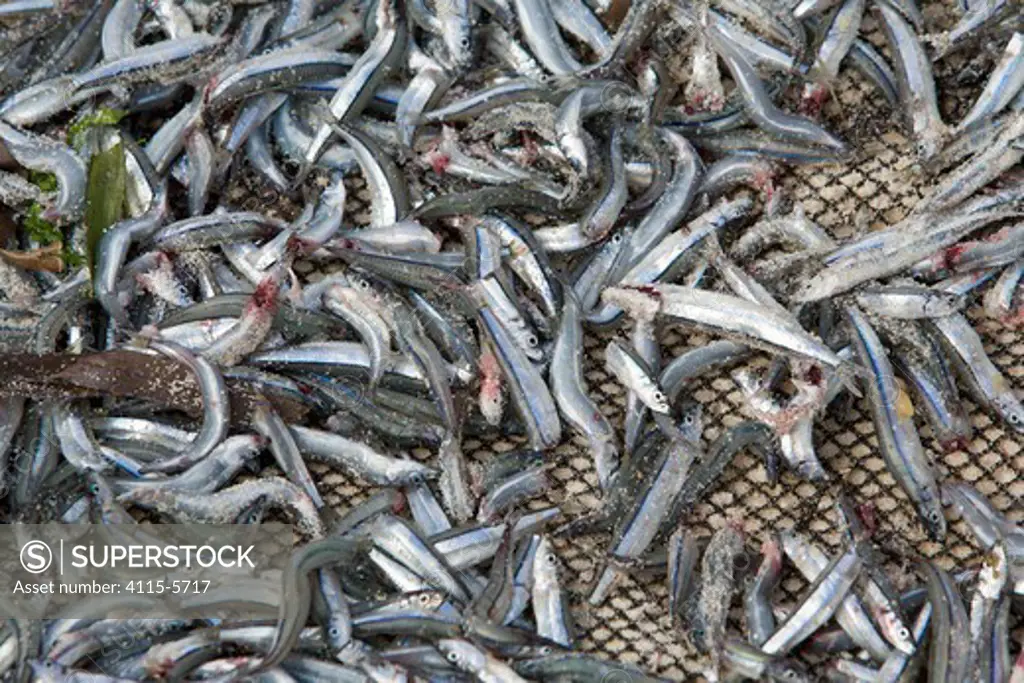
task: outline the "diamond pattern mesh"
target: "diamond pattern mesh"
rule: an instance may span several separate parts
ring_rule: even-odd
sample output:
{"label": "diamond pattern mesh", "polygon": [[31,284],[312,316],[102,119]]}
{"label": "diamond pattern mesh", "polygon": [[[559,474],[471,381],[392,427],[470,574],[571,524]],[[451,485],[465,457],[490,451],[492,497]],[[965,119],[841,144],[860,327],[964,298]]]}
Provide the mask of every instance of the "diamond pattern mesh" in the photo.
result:
{"label": "diamond pattern mesh", "polygon": [[[834,553],[840,545],[833,505],[842,490],[875,506],[880,527],[876,538],[891,560],[892,575],[901,588],[909,574],[897,571],[907,557],[928,556],[947,569],[967,567],[979,561],[979,551],[963,521],[953,521],[945,544],[928,541],[905,497],[880,458],[867,405],[863,401],[846,403],[846,410],[828,413],[815,424],[816,451],[832,479],[813,485],[784,471],[777,485],[770,485],[759,459],[741,452],[684,523],[706,535],[733,519],[742,520],[751,565],[756,567],[759,544],[770,532],[797,527]],[[778,182],[783,192],[803,207],[808,216],[839,239],[892,224],[905,216],[933,182],[915,169],[909,144],[894,113],[874,88],[851,69],[843,70],[822,116],[826,125],[860,151],[855,161],[844,165],[790,169]],[[653,674],[676,680],[696,680],[704,662],[669,622],[664,577],[625,577],[600,607],[588,608],[584,601],[608,541],[607,533],[556,540],[571,593],[580,649],[647,669]],[[942,479],[961,479],[973,484],[1013,521],[1024,522],[1024,441],[984,412],[971,405],[974,438],[966,450],[942,454],[923,426],[924,441]],[[600,507],[601,499],[592,462],[581,439],[568,439],[552,453],[554,489],[543,499],[529,502],[530,509],[559,503],[570,518]],[[978,93],[1001,45],[937,64],[936,79],[945,120],[958,121]],[[704,377],[693,385],[691,396],[703,405],[705,446],[743,418],[741,391],[726,371]],[[603,347],[611,337],[625,338],[627,331],[587,336],[585,374],[590,391],[621,434],[625,391],[603,367]],[[984,317],[977,307],[968,310],[993,360],[1020,392],[1024,384],[1024,341],[1018,333]],[[226,199],[232,204],[290,218],[297,212],[297,203],[262,187],[252,173],[238,176]],[[363,483],[315,463],[310,467],[328,504],[342,512],[372,493]],[[711,338],[668,327],[660,332],[664,363]],[[478,462],[522,445],[521,440],[501,437],[483,440],[466,439],[463,450]],[[369,197],[361,178],[353,176],[346,213],[357,223],[365,219]],[[922,2],[930,27],[949,23],[953,2]],[[776,599],[790,604],[806,584],[789,571]],[[884,39],[869,12],[861,34],[887,53]],[[296,271],[314,281],[322,264],[298,263]],[[734,609],[730,627],[735,634],[743,628],[740,609]],[[417,450],[416,457],[432,458],[430,451]],[[1018,627],[1014,640],[1019,644],[1022,638]]]}
{"label": "diamond pattern mesh", "polygon": [[[720,479],[683,522],[705,536],[732,520],[741,520],[747,537],[747,561],[756,570],[759,545],[772,533],[796,527],[833,554],[841,544],[834,504],[842,491],[876,508],[879,527],[875,538],[890,561],[889,568],[898,588],[910,587],[906,560],[921,556],[934,559],[947,570],[973,566],[981,556],[965,523],[953,520],[944,545],[928,540],[908,499],[884,467],[866,402],[843,402],[843,413],[829,412],[815,423],[815,449],[831,480],[815,485],[784,471],[777,485],[771,486],[759,459],[745,451],[737,455]],[[823,123],[860,151],[850,164],[789,169],[777,182],[783,193],[804,208],[807,216],[841,240],[895,223],[906,216],[934,181],[916,168],[911,146],[897,117],[880,94],[853,69],[844,69],[824,110]],[[672,625],[667,613],[668,596],[663,575],[624,576],[606,601],[595,609],[585,603],[610,538],[605,532],[556,540],[570,594],[579,650],[634,665],[671,680],[698,680],[706,661]],[[972,483],[1012,520],[1024,522],[1024,442],[983,411],[969,403],[975,434],[967,450],[941,453],[926,426],[921,423],[923,441],[943,480],[959,479]],[[569,437],[551,453],[553,491],[527,505],[532,510],[558,503],[569,519],[601,507],[601,497],[593,464],[582,439]],[[934,67],[944,120],[954,122],[964,115],[981,89],[1001,45],[971,58],[949,58]],[[703,405],[705,447],[729,427],[744,420],[742,392],[725,369],[695,381],[690,396]],[[621,435],[626,392],[604,368],[604,347],[611,338],[627,339],[628,327],[612,333],[587,333],[584,374],[592,396]],[[968,310],[994,362],[1016,387],[1024,387],[1024,342],[1016,332],[985,318],[977,306]],[[328,503],[343,510],[365,498],[371,491],[344,475],[313,464],[311,468]],[[713,338],[670,327],[661,330],[663,363]],[[523,440],[511,437],[465,440],[464,453],[478,462],[525,445]],[[354,176],[346,213],[358,223],[366,220],[369,195],[359,176]],[[788,570],[775,598],[783,608],[790,607],[807,585],[794,570]],[[948,25],[953,16],[948,3],[921,3],[930,26]],[[887,45],[871,13],[866,14],[862,35],[888,55]],[[729,629],[734,636],[743,632],[742,608],[734,599]],[[1021,628],[1014,630],[1015,644],[1024,640]],[[413,455],[428,459],[434,454],[422,449]],[[276,204],[279,210],[289,214],[293,207]]]}

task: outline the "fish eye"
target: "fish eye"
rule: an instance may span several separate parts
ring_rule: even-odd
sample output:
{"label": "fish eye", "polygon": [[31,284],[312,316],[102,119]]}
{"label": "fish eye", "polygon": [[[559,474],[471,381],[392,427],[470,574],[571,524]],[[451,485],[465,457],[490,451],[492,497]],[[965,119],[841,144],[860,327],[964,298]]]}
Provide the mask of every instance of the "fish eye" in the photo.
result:
{"label": "fish eye", "polygon": [[906,639],[910,636],[909,632],[906,628],[902,628],[899,632],[899,637],[902,639]]}
{"label": "fish eye", "polygon": [[470,40],[468,36],[464,36],[460,39],[459,44],[460,42],[460,47],[464,48],[468,48],[470,44]]}
{"label": "fish eye", "polygon": [[622,235],[618,233],[614,235],[613,235],[611,239],[612,244],[617,244],[621,243],[622,239]]}
{"label": "fish eye", "polygon": [[547,555],[546,559],[549,564],[554,564],[557,562],[557,558],[555,554],[551,554]]}
{"label": "fish eye", "polygon": [[329,629],[329,635],[332,637],[336,637],[338,636],[340,632],[338,628],[337,627],[333,627]]}
{"label": "fish eye", "polygon": [[449,652],[447,655],[447,659],[451,662],[457,662],[459,658],[459,656],[456,652],[452,651],[454,652]]}
{"label": "fish eye", "polygon": [[542,646],[539,650],[540,654],[543,655],[547,655],[551,654],[552,650],[553,649],[549,646]]}
{"label": "fish eye", "polygon": [[531,335],[527,338],[527,342],[530,347],[535,346],[538,344],[538,340],[536,336],[532,335]]}

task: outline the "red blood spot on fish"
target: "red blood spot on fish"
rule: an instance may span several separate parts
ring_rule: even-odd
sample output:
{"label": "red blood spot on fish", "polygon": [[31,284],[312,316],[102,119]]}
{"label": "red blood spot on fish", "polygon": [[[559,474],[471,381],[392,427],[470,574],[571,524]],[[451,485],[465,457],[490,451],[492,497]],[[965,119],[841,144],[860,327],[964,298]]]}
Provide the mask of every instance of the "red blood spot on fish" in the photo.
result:
{"label": "red blood spot on fish", "polygon": [[286,244],[286,251],[291,254],[297,254],[310,253],[316,250],[320,245],[313,241],[301,237],[297,235],[293,234],[289,238]]}
{"label": "red blood spot on fish", "polygon": [[210,96],[212,92],[218,84],[218,79],[216,75],[211,77],[204,87],[203,86],[202,94],[203,104],[208,103]]}
{"label": "red blood spot on fish", "polygon": [[782,550],[778,542],[773,539],[769,539],[762,544],[761,551],[767,560],[771,563],[774,568],[778,569],[783,564]]}
{"label": "red blood spot on fish", "polygon": [[480,366],[480,393],[482,399],[494,403],[500,402],[501,393],[501,371],[496,356],[490,352],[486,352],[481,355],[479,362]]}
{"label": "red blood spot on fish", "polygon": [[646,294],[659,300],[662,298],[661,292],[655,288],[651,286],[647,285],[640,285],[632,288],[636,291]]}
{"label": "red blood spot on fish", "polygon": [[406,508],[406,499],[405,495],[401,493],[397,493],[397,495],[391,509],[394,514],[399,514],[403,513]]}
{"label": "red blood spot on fish", "polygon": [[774,175],[770,169],[760,169],[754,173],[751,183],[754,188],[765,193],[766,197],[766,201],[770,201],[774,193],[774,185],[773,181]]}
{"label": "red blood spot on fish", "polygon": [[803,379],[811,384],[818,386],[823,382],[823,374],[819,366],[815,365],[811,365],[807,370]]}
{"label": "red blood spot on fish", "polygon": [[963,451],[967,450],[970,444],[969,439],[963,436],[959,436],[953,438],[940,441],[940,446],[944,452],[948,453],[960,450]]}
{"label": "red blood spot on fish", "polygon": [[942,254],[942,264],[945,269],[953,269],[956,265],[960,257],[967,249],[967,245],[961,244],[956,244],[946,249]]}
{"label": "red blood spot on fish", "polygon": [[874,505],[867,503],[857,506],[856,510],[857,514],[867,531],[869,535],[873,535],[876,531],[878,527],[876,513],[876,509]]}
{"label": "red blood spot on fish", "polygon": [[445,173],[447,168],[450,163],[450,157],[439,152],[435,152],[430,155],[429,160],[432,168],[436,174],[441,175]]}
{"label": "red blood spot on fish", "polygon": [[805,89],[799,107],[799,111],[804,114],[811,117],[819,117],[828,97],[828,92],[826,88],[819,84],[810,84]]}
{"label": "red blood spot on fish", "polygon": [[526,164],[531,165],[536,161],[539,156],[539,145],[532,135],[527,131],[521,131],[521,138],[524,149],[526,153]]}
{"label": "red blood spot on fish", "polygon": [[252,295],[251,302],[254,307],[260,310],[268,311],[272,311],[276,308],[279,285],[273,277],[267,277],[258,285]]}

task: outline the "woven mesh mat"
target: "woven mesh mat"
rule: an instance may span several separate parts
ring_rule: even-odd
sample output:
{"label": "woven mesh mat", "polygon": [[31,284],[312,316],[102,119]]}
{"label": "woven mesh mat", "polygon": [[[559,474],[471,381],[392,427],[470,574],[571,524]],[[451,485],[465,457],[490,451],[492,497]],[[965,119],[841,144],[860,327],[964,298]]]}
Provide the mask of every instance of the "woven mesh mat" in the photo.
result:
{"label": "woven mesh mat", "polygon": [[[863,401],[844,403],[843,415],[829,412],[815,424],[815,447],[832,480],[816,485],[785,472],[776,486],[770,485],[759,459],[742,452],[724,473],[719,483],[683,523],[708,535],[730,520],[742,520],[750,562],[756,567],[760,543],[772,532],[795,527],[834,553],[841,544],[834,504],[841,491],[875,507],[879,524],[876,540],[891,559],[890,574],[899,584],[909,579],[902,558],[929,557],[947,569],[972,566],[981,554],[964,522],[955,520],[943,545],[928,539],[907,498],[887,470],[879,452],[868,405]],[[808,216],[840,240],[900,221],[935,182],[916,170],[910,144],[895,113],[873,87],[850,69],[845,69],[823,116],[825,124],[860,151],[856,160],[846,165],[795,168],[781,180],[782,191],[803,207]],[[673,628],[667,614],[667,591],[662,578],[642,581],[627,577],[601,607],[576,611],[582,633],[580,648],[643,667],[670,680],[694,680],[706,663]],[[924,442],[942,480],[957,479],[972,483],[1012,520],[1024,521],[1024,441],[982,410],[970,404],[974,435],[968,449],[944,454],[922,424]],[[952,123],[960,119],[980,91],[996,52],[983,50],[981,56],[944,61],[935,68],[944,119]],[[698,382],[692,396],[704,405],[705,445],[726,428],[743,420],[741,391],[726,370]],[[992,359],[1020,393],[1024,385],[1024,341],[1018,333],[984,317],[977,306],[968,311]],[[573,443],[559,449],[561,467],[554,472],[563,489],[552,496],[554,502],[566,497],[583,508],[600,504],[595,475],[586,452]],[[589,339],[586,381],[615,425],[621,425],[626,393],[603,368],[602,339]],[[598,567],[591,552],[607,540],[583,538],[559,545],[582,601]],[[662,333],[664,362],[710,339],[670,328]],[[777,597],[784,604],[792,602],[807,584],[790,570]],[[871,14],[865,18],[865,37],[884,51],[887,45]],[[946,24],[948,9],[933,3],[923,6],[931,26]],[[742,629],[741,609],[733,609],[731,628]],[[1013,641],[1024,642],[1019,628]]]}
{"label": "woven mesh mat", "polygon": [[[949,570],[976,565],[981,554],[964,522],[955,520],[943,545],[928,539],[906,497],[887,470],[879,453],[868,406],[863,400],[844,404],[844,414],[827,413],[815,426],[815,446],[831,481],[813,485],[785,471],[776,486],[769,483],[761,461],[744,451],[735,458],[714,488],[682,523],[707,536],[733,519],[741,521],[747,538],[745,562],[756,569],[760,544],[773,532],[796,527],[834,554],[841,542],[834,504],[842,491],[876,508],[879,527],[876,536],[898,588],[910,586],[906,560],[924,555]],[[791,169],[778,181],[782,191],[839,240],[892,224],[905,217],[935,181],[918,170],[898,116],[874,88],[850,68],[844,70],[823,113],[823,123],[859,150],[856,160],[843,165]],[[664,578],[624,576],[606,601],[595,609],[585,604],[609,540],[607,533],[557,539],[577,628],[578,649],[640,667],[653,674],[674,680],[700,680],[706,661],[673,627],[667,613],[668,598]],[[1024,441],[975,405],[968,404],[975,433],[968,449],[943,454],[922,422],[923,440],[942,480],[957,479],[972,483],[1013,521],[1024,521]],[[528,503],[531,510],[558,503],[569,520],[601,507],[601,497],[593,464],[583,440],[573,437],[552,452],[554,489],[544,498]],[[936,80],[946,122],[959,121],[980,91],[1001,46],[936,64]],[[691,396],[703,405],[704,445],[708,445],[726,429],[746,419],[741,391],[726,370],[695,382]],[[611,338],[627,339],[628,327],[612,333],[587,335],[584,374],[592,396],[621,435],[626,392],[604,368],[604,347]],[[967,310],[995,363],[1024,396],[1024,338],[996,321],[987,320],[977,306]],[[368,494],[358,483],[334,471],[315,470],[328,503],[344,508]],[[669,327],[661,330],[663,363],[712,338]],[[499,438],[465,441],[464,452],[481,463],[496,454],[525,446],[520,438]],[[792,604],[807,584],[791,570],[775,597],[784,608]],[[951,3],[922,3],[930,27],[948,26],[953,17]],[[869,12],[862,35],[888,55],[884,37]],[[742,611],[734,600],[730,628],[734,635],[742,633]],[[356,191],[352,211],[365,210],[364,194]],[[1017,627],[1012,650],[1015,655],[1024,636]]]}
{"label": "woven mesh mat", "polygon": [[[873,504],[878,513],[878,543],[891,560],[890,573],[899,586],[909,581],[903,562],[918,555],[934,559],[947,570],[975,565],[981,555],[964,523],[953,520],[945,544],[932,543],[925,535],[908,500],[887,471],[879,453],[868,407],[863,401],[845,404],[844,414],[828,413],[815,424],[815,446],[831,480],[816,486],[784,471],[777,485],[771,485],[759,460],[741,452],[684,523],[707,536],[730,520],[740,520],[747,535],[747,561],[756,567],[759,545],[772,531],[799,528],[832,553],[840,547],[834,505],[838,493],[846,491],[858,502]],[[844,69],[823,114],[824,124],[860,151],[856,160],[846,165],[792,169],[778,181],[782,191],[805,209],[807,215],[839,239],[892,224],[905,216],[934,181],[916,171],[910,147],[898,119],[881,96],[852,69]],[[667,614],[667,593],[663,578],[624,577],[603,605],[591,609],[584,604],[608,541],[606,533],[557,540],[571,596],[580,650],[641,667],[653,674],[675,680],[698,680],[705,660],[673,629]],[[1013,521],[1024,521],[1024,441],[986,413],[970,405],[975,434],[968,449],[942,454],[924,425],[921,434],[942,480],[959,479],[972,483]],[[600,507],[601,498],[592,461],[581,439],[570,439],[551,452],[553,489],[545,498],[529,502],[531,510],[558,503],[570,519]],[[944,118],[949,122],[958,121],[979,93],[1000,46],[941,62],[935,72]],[[705,377],[695,384],[691,396],[703,405],[705,446],[726,428],[743,420],[741,391],[726,371]],[[603,347],[611,337],[627,335],[626,328],[607,335],[587,335],[585,376],[592,395],[621,434],[625,391],[603,367]],[[1024,387],[1024,337],[983,316],[976,307],[968,310],[993,360],[1021,394]],[[298,206],[261,186],[251,173],[245,172],[226,197],[230,203],[290,218]],[[310,467],[327,503],[341,512],[365,499],[373,490],[342,473],[315,464]],[[668,327],[660,331],[664,363],[710,338]],[[463,450],[477,462],[524,445],[516,438],[497,438],[485,441],[466,440]],[[922,3],[931,29],[949,25],[952,1]],[[783,607],[794,600],[806,584],[790,571],[777,596]],[[359,178],[353,178],[349,217],[365,212],[367,196]],[[884,38],[869,13],[862,34],[887,54]],[[734,609],[730,626],[734,634],[742,631],[742,611]],[[297,271],[316,280],[313,264],[298,263]],[[1024,639],[1019,628],[1014,631],[1014,655]],[[433,454],[424,450],[414,454],[427,459]]]}

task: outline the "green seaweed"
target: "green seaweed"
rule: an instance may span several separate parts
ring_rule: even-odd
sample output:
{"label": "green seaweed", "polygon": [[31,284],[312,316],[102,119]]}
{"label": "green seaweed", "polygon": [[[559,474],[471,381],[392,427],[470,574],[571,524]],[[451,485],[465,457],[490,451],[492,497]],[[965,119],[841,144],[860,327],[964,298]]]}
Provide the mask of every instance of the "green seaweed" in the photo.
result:
{"label": "green seaweed", "polygon": [[63,240],[63,236],[60,230],[52,223],[41,217],[44,210],[41,204],[35,202],[29,208],[22,223],[27,235],[33,240],[43,246]]}
{"label": "green seaweed", "polygon": [[57,178],[54,174],[33,170],[29,172],[29,181],[45,192],[55,192],[58,188]]}

